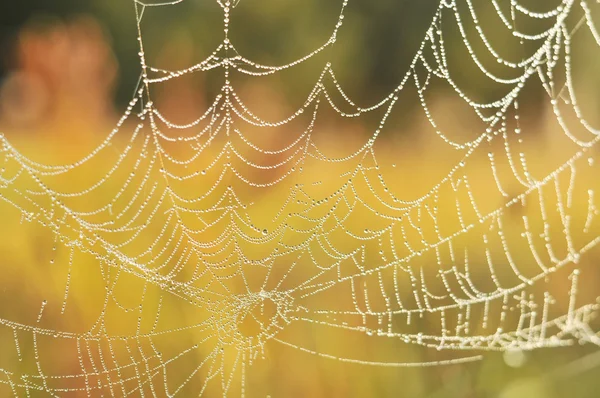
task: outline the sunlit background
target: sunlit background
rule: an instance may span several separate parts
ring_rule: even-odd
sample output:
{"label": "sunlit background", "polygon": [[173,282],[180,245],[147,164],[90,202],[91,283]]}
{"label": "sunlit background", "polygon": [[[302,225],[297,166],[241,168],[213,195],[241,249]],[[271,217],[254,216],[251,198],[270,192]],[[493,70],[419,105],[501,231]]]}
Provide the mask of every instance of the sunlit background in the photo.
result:
{"label": "sunlit background", "polygon": [[[24,0],[3,2],[0,8],[0,130],[21,153],[44,164],[73,163],[93,149],[110,133],[139,86],[140,70],[136,17],[132,0]],[[576,343],[571,346],[527,351],[485,352],[481,361],[435,367],[388,368],[339,362],[280,345],[268,347],[246,371],[246,395],[252,397],[477,397],[522,398],[597,397],[600,386],[600,352],[597,345]],[[302,105],[327,61],[333,63],[340,86],[359,105],[367,107],[389,93],[404,77],[439,4],[433,0],[351,0],[336,45],[295,68],[265,78],[233,76],[232,83],[246,103],[264,117],[277,119]],[[105,297],[99,262],[91,256],[76,257],[73,275],[70,270],[70,249],[60,245],[46,228],[24,220],[9,204],[0,205],[0,318],[31,325],[39,324],[40,303],[44,301],[44,318],[56,318],[52,325],[80,331],[93,329]],[[313,50],[328,38],[338,18],[341,0],[241,0],[232,16],[230,38],[245,57],[264,64],[282,65]],[[401,199],[412,199],[429,191],[460,159],[430,127],[414,89],[402,101],[379,141],[377,159],[384,170],[396,172],[393,186]],[[150,8],[143,22],[146,58],[153,66],[166,69],[186,68],[205,59],[223,39],[222,9],[212,0],[189,0],[177,6]],[[537,81],[525,87],[520,98],[521,126],[528,156],[534,170],[554,170],[575,152],[558,125],[545,88]],[[414,363],[451,359],[452,354],[405,344],[373,341],[367,337],[336,333],[326,328],[300,328],[293,332],[310,350],[369,360]],[[188,75],[156,87],[152,96],[163,114],[180,123],[195,119],[210,104],[224,83],[221,69]],[[35,373],[41,356],[47,373],[78,374],[82,355],[50,345],[39,350],[25,340],[17,350],[10,328],[0,328],[0,368],[18,373]],[[445,135],[463,142],[481,134],[482,124],[446,83],[433,82],[426,93],[430,108]],[[573,40],[574,71],[580,102],[591,124],[600,122],[600,52],[588,32]],[[445,39],[457,84],[480,102],[493,100],[506,90],[480,73],[470,58],[456,26],[445,26]],[[350,151],[373,135],[378,117],[344,121],[325,111],[317,139],[333,156]],[[599,251],[592,249],[579,262],[582,305],[600,292]],[[541,287],[555,294],[559,313],[568,311],[571,267]],[[481,23],[493,32],[503,30],[491,1],[475,0]],[[164,322],[176,328],[195,318],[188,309],[172,304]],[[269,208],[287,187],[276,185],[255,199]],[[122,303],[138,304],[127,292],[143,289],[131,276],[131,282],[119,284]],[[475,172],[470,182],[477,194],[492,186],[487,174]],[[496,40],[503,53],[529,52],[517,41]],[[522,2],[532,9],[544,11],[559,1],[531,0]],[[183,379],[202,357],[200,353],[180,364]],[[415,320],[406,330],[430,332],[437,326]],[[472,157],[471,168],[490,169],[487,157]],[[67,310],[61,313],[67,271],[70,286]],[[14,394],[0,373],[0,397]],[[257,179],[273,179],[278,171],[254,171]],[[190,344],[187,336],[172,342],[173,352]],[[263,141],[288,142],[280,133],[266,135]],[[527,244],[511,256],[530,260]],[[516,196],[521,188],[516,184],[505,186],[509,196]],[[83,187],[89,175],[80,175],[72,187]],[[499,264],[496,272],[510,274],[509,264]],[[589,180],[598,179],[597,169],[582,175]],[[473,259],[473,267],[485,266],[482,259]],[[578,198],[582,217],[589,211]],[[197,396],[192,387],[182,396]],[[520,219],[524,210],[519,208],[514,216]],[[460,241],[458,247],[478,244]],[[86,396],[85,391],[64,396]],[[600,23],[600,8],[593,11]],[[485,47],[479,42],[474,44],[478,51]],[[31,396],[46,396],[33,390]],[[490,202],[499,199],[490,193]]]}

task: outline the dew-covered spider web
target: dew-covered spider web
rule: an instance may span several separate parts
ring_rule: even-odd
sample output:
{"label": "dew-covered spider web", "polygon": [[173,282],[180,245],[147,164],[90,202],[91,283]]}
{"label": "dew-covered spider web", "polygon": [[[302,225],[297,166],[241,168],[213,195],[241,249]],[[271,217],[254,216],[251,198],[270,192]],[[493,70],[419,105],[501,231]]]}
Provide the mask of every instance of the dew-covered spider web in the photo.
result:
{"label": "dew-covered spider web", "polygon": [[[0,193],[7,230],[20,225],[53,237],[39,275],[64,287],[35,293],[36,305],[16,312],[5,306],[0,315],[0,339],[11,341],[12,351],[0,354],[0,390],[7,396],[81,396],[251,396],[252,368],[277,350],[368,367],[443,366],[478,360],[489,351],[521,350],[600,342],[594,324],[600,293],[594,286],[583,288],[586,270],[594,268],[592,251],[600,241],[600,210],[598,82],[579,72],[600,55],[600,4],[593,0],[556,0],[537,10],[518,0],[441,0],[404,77],[383,96],[370,104],[347,93],[327,52],[341,44],[351,0],[341,0],[328,39],[284,64],[265,65],[246,57],[230,35],[241,1],[215,0],[222,11],[223,29],[214,32],[220,43],[204,60],[177,71],[152,65],[145,54],[145,29],[150,14],[181,6],[186,0],[154,2],[134,0],[141,72],[135,95],[114,130],[84,158],[68,164],[44,164],[2,137]],[[237,82],[293,72],[316,59],[313,83],[289,114],[281,118],[265,118],[238,91]],[[189,120],[175,120],[153,100],[156,89],[189,75],[210,73],[220,86],[208,105]],[[406,104],[414,104],[411,112],[423,121],[419,134],[434,137],[437,161],[448,165],[442,175],[430,175],[411,166],[411,140],[395,141],[388,138],[404,121],[396,112]],[[471,114],[468,132],[433,104],[432,87],[443,88],[456,107]],[[530,111],[521,101],[529,87],[543,87],[546,124],[527,122]],[[468,77],[453,63],[457,55],[493,88],[483,96],[463,84]],[[412,344],[430,352],[426,361],[396,355],[393,347]],[[345,139],[343,130],[331,138],[332,126],[367,125],[364,135]],[[493,8],[499,30],[479,22],[482,3]],[[320,335],[344,336],[343,343],[314,346]],[[420,195],[406,195],[408,184],[420,186]],[[357,349],[372,344],[392,348],[385,350]],[[516,43],[519,51],[504,52],[507,42]],[[65,320],[77,313],[78,323]]]}

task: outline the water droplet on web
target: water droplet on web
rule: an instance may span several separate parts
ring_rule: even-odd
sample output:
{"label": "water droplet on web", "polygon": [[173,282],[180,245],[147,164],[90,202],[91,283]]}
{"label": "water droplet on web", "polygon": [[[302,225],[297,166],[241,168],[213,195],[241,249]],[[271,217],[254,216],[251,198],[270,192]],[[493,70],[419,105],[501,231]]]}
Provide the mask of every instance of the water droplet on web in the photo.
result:
{"label": "water droplet on web", "polygon": [[504,353],[503,358],[506,365],[513,368],[519,368],[523,366],[527,360],[526,353],[525,355],[524,351],[518,348],[508,348]]}

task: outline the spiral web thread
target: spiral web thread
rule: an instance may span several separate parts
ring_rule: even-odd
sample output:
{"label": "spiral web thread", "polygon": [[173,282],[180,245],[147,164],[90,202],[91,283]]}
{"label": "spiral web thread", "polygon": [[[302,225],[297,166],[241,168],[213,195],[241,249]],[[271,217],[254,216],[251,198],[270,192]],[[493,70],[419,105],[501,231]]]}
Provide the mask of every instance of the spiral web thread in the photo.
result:
{"label": "spiral web thread", "polygon": [[[0,196],[25,222],[41,226],[55,237],[51,268],[62,262],[68,270],[62,301],[44,300],[36,317],[29,324],[1,318],[2,336],[13,340],[18,362],[30,364],[3,368],[0,384],[17,397],[40,391],[59,397],[70,393],[155,396],[202,395],[214,390],[223,395],[244,395],[248,369],[276,344],[331,360],[374,366],[432,366],[479,360],[481,352],[569,345],[576,341],[599,344],[591,324],[598,307],[596,300],[578,297],[579,265],[600,241],[597,146],[600,134],[578,101],[572,46],[581,36],[591,37],[597,52],[600,36],[592,18],[600,18],[597,2],[566,0],[544,13],[530,10],[516,1],[491,1],[509,36],[533,49],[517,59],[494,48],[471,0],[442,1],[402,82],[371,107],[359,107],[336,80],[335,65],[327,62],[302,106],[283,120],[264,120],[244,103],[229,75],[259,77],[292,69],[336,45],[349,1],[344,0],[330,37],[322,46],[286,65],[262,65],[240,55],[228,34],[230,17],[238,2],[217,1],[224,14],[223,41],[206,60],[183,70],[163,70],[147,63],[144,49],[143,20],[150,8],[175,7],[184,0],[151,4],[135,0],[141,67],[140,87],[115,129],[87,157],[68,165],[45,165],[26,157],[2,137]],[[447,173],[418,198],[402,198],[395,165],[379,164],[378,147],[404,94],[418,103],[432,131],[459,157]],[[400,358],[365,358],[313,349],[288,330],[319,332],[322,328],[441,351],[436,362],[407,362]],[[154,87],[181,77],[211,70],[222,71],[225,83],[213,102],[197,119],[179,124],[165,116],[151,99]],[[525,147],[519,97],[529,83],[542,85],[559,131],[551,140],[564,140],[565,158],[549,159],[553,166],[537,166]],[[87,330],[65,330],[59,319],[71,308],[72,274],[83,260],[94,262],[102,285],[96,319]],[[471,61],[488,79],[506,90],[490,102],[479,102],[460,87],[450,68],[444,27],[457,26]],[[379,121],[358,149],[331,155],[312,137],[319,133],[319,116],[324,110],[357,123],[376,114]],[[437,119],[429,103],[428,88],[437,82],[448,85],[456,99],[470,108],[482,126],[470,140],[455,139]],[[77,358],[78,366],[58,373],[50,346],[60,347],[63,357]],[[271,131],[286,138],[266,145],[249,132]],[[519,31],[516,21],[531,19],[545,26],[536,32]],[[567,280],[558,298],[545,285],[556,279]],[[169,315],[183,305],[186,316]],[[101,178],[83,178],[100,170]],[[496,60],[493,68],[485,63],[490,56]]]}

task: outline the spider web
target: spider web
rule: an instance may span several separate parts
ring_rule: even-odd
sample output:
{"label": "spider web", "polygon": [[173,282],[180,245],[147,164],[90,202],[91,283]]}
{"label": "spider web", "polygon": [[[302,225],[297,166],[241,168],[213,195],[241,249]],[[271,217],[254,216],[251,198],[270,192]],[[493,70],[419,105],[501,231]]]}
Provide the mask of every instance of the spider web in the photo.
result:
{"label": "spider web", "polygon": [[[231,77],[259,78],[292,70],[336,46],[349,0],[340,2],[339,15],[328,39],[312,51],[284,65],[265,65],[246,58],[229,37],[230,19],[240,1],[216,1],[223,11],[223,41],[205,60],[182,70],[166,70],[147,63],[143,27],[149,11],[177,6],[185,0],[150,3],[134,0],[140,52],[141,76],[136,93],[115,129],[92,151],[77,162],[61,165],[42,164],[24,155],[2,137],[0,197],[30,228],[52,234],[55,243],[49,273],[65,283],[59,296],[47,291],[38,308],[0,317],[2,339],[14,340],[14,351],[2,365],[0,385],[15,396],[41,391],[56,397],[76,393],[95,395],[245,395],[248,369],[277,345],[333,361],[388,367],[445,365],[478,360],[483,352],[563,346],[579,342],[599,343],[592,324],[598,309],[597,292],[580,295],[579,280],[587,255],[600,241],[597,191],[599,131],[593,125],[595,114],[580,104],[575,40],[589,39],[597,53],[600,36],[592,17],[600,18],[598,5],[590,1],[564,0],[544,12],[531,10],[516,1],[490,1],[507,35],[489,39],[472,0],[441,1],[409,68],[398,85],[373,105],[359,106],[336,79],[336,65],[326,61],[302,105],[282,119],[263,119],[238,93]],[[417,197],[402,196],[412,170],[395,157],[383,156],[390,144],[385,135],[394,128],[399,104],[416,101],[424,121],[423,133],[436,133],[440,145],[448,149],[449,169]],[[220,91],[194,121],[173,121],[152,101],[154,88],[189,75],[217,71],[225,79]],[[310,346],[308,336],[320,333],[356,334],[375,344],[409,344],[435,350],[438,360],[416,363],[394,355],[354,356],[352,347],[332,345],[327,351]],[[540,139],[527,134],[519,99],[529,85],[542,85],[554,122],[552,140],[560,149],[554,157],[530,150],[527,141]],[[460,72],[452,67],[452,47],[445,40],[449,28],[457,28],[470,63],[497,89],[497,98],[482,100],[462,86]],[[471,112],[481,129],[458,135],[432,104],[431,88],[441,86]],[[370,135],[354,148],[323,143],[324,116],[370,126]],[[63,315],[81,310],[70,302],[77,293],[90,303],[81,326],[68,324]],[[522,45],[522,54],[502,54],[500,41],[513,39]],[[92,275],[86,285],[81,282],[83,273]],[[263,138],[268,135],[282,137],[274,142]]]}

